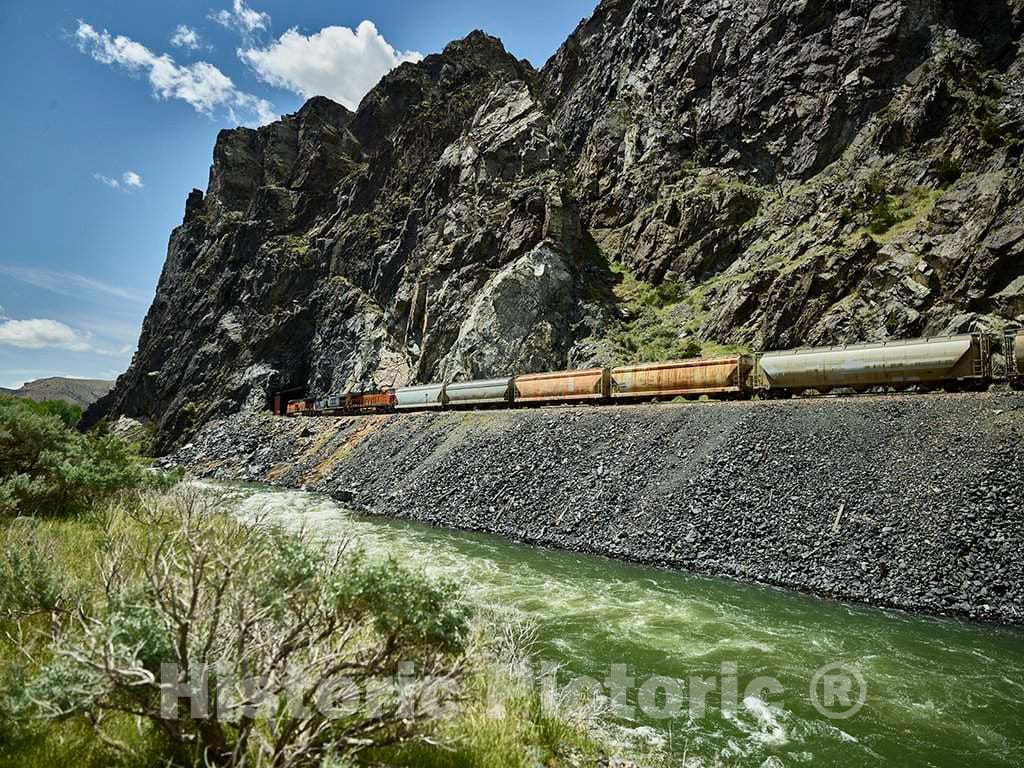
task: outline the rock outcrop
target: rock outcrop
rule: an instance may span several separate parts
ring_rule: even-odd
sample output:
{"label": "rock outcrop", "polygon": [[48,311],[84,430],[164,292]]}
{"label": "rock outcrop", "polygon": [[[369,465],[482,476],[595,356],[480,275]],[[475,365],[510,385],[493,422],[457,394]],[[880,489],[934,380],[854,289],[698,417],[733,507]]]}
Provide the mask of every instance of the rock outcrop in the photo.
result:
{"label": "rock outcrop", "polygon": [[688,318],[702,339],[758,347],[873,340],[997,325],[1022,314],[1024,179],[1024,58],[1021,47],[1024,2],[994,0],[973,5],[927,0],[868,2],[657,2],[607,0],[579,27],[542,72],[554,119],[576,160],[573,189],[580,203],[583,225],[605,254],[651,282],[676,281],[699,289]]}
{"label": "rock outcrop", "polygon": [[214,415],[264,406],[273,391],[330,392],[603,363],[664,350],[634,336],[740,347],[785,347],[992,327],[1024,318],[1024,63],[1024,0],[986,0],[969,8],[952,0],[792,1],[604,0],[539,73],[480,31],[385,77],[354,113],[321,97],[266,128],[223,131],[218,138],[208,188],[188,195],[184,223],[172,233],[167,262],[131,368],[85,420],[124,415],[157,419],[158,450],[166,450]]}

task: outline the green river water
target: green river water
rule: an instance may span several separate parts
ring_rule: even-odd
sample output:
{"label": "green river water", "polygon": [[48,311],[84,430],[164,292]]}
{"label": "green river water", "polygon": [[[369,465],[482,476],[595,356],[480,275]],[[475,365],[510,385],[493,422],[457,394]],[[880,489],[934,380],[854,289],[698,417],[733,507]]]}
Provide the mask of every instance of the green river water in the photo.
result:
{"label": "green river water", "polygon": [[[301,527],[326,540],[352,539],[373,555],[390,556],[439,576],[455,578],[480,603],[518,609],[539,624],[541,659],[560,663],[559,686],[582,674],[603,682],[617,663],[641,684],[657,674],[682,681],[683,701],[679,713],[668,719],[641,714],[608,720],[607,728],[616,738],[653,744],[675,756],[673,764],[692,766],[1024,766],[1024,633],[1017,630],[921,617],[821,600],[799,594],[625,564],[601,558],[533,548],[494,537],[441,530],[412,523],[355,517],[327,498],[311,494],[246,487],[238,489],[241,515],[260,513],[289,527]],[[708,693],[706,713],[696,718],[688,682],[694,675],[719,685],[736,679],[738,707],[723,714],[718,692]],[[843,670],[826,672],[816,688],[817,700],[831,715],[864,698],[860,710],[844,720],[825,716],[813,703],[810,684],[817,670],[830,664],[844,664]],[[782,690],[766,694],[770,707],[757,696],[744,696],[744,687],[759,675],[776,679]],[[862,676],[862,686],[848,669]]]}

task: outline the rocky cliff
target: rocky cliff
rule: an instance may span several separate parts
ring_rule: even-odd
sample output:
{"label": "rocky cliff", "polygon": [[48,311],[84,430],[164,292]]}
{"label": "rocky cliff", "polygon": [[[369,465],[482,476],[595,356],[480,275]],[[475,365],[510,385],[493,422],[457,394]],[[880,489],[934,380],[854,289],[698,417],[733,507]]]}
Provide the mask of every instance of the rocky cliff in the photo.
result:
{"label": "rocky cliff", "polygon": [[1024,50],[1024,0],[987,0],[967,6],[952,0],[798,1],[605,0],[540,71],[508,54],[497,39],[477,32],[416,64],[405,64],[386,76],[353,113],[321,97],[264,129],[221,132],[207,190],[190,194],[183,223],[171,236],[166,265],[131,368],[86,419],[127,414],[158,419],[161,450],[216,414],[265,405],[270,392],[294,388],[312,393],[688,354],[716,349],[839,342],[998,326],[1024,315]]}

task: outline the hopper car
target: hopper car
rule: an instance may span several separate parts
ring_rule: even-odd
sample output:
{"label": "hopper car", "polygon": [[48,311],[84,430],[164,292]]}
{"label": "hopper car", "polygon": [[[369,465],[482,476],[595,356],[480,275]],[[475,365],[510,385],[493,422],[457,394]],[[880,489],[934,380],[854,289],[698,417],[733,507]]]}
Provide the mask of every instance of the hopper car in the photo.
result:
{"label": "hopper car", "polygon": [[523,403],[537,403],[598,401],[607,398],[609,385],[609,369],[591,369],[578,371],[565,371],[550,373],[528,374],[515,377],[514,402]]}
{"label": "hopper car", "polygon": [[743,393],[754,364],[754,359],[746,354],[734,357],[665,362],[615,368],[610,371],[610,389],[607,395],[616,401],[641,398],[713,395],[718,396],[738,395]]}
{"label": "hopper car", "polygon": [[904,388],[912,385],[926,388],[939,387],[977,388],[989,385],[992,378],[991,337],[986,334],[970,334],[957,336],[909,340],[764,353],[758,356],[750,384],[752,391],[788,394],[798,394],[810,390],[825,394],[841,388],[861,392],[876,387]]}
{"label": "hopper car", "polygon": [[627,366],[526,374],[491,379],[417,385],[378,392],[355,393],[289,401],[285,414],[289,416],[340,415],[381,412],[529,406],[582,403],[604,404],[633,401],[701,397],[728,399],[792,396],[808,393],[865,392],[872,390],[950,390],[983,389],[998,381],[1005,381],[1015,388],[1024,388],[1024,329],[1010,329],[1001,341],[1006,370],[995,372],[993,362],[994,336],[983,333],[839,346],[810,348]]}

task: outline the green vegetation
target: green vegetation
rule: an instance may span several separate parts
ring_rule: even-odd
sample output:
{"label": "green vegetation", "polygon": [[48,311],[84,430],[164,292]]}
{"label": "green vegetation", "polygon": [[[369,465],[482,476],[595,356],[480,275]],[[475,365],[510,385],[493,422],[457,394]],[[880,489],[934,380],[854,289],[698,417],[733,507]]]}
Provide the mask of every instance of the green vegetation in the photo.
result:
{"label": "green vegetation", "polygon": [[[193,487],[114,498],[89,516],[44,519],[0,528],[0,626],[6,639],[0,642],[0,766],[202,766],[499,766],[568,765],[581,756],[593,760],[605,750],[587,734],[585,720],[566,705],[543,706],[539,692],[515,676],[530,645],[530,628],[507,616],[481,621],[453,584],[435,581],[391,561],[374,561],[350,547],[329,548],[303,536],[232,517],[222,501]],[[191,718],[187,698],[166,706],[160,681],[186,689],[197,682],[182,672],[197,665],[211,671],[207,718]]]}
{"label": "green vegetation", "polygon": [[309,267],[313,265],[313,255],[308,242],[304,237],[296,235],[287,235],[284,239],[286,250],[295,256],[301,261],[304,266]]}
{"label": "green vegetation", "polygon": [[936,169],[936,176],[940,183],[945,187],[952,186],[962,175],[962,166],[959,160],[948,155],[944,155],[940,159]]}
{"label": "green vegetation", "polygon": [[[1,401],[0,410],[0,481],[9,504],[0,522],[0,768],[58,766],[272,766],[279,768],[362,766],[562,766],[605,753],[570,707],[542,705],[540,693],[511,672],[522,668],[531,630],[507,616],[485,621],[452,583],[436,581],[391,561],[372,560],[351,546],[329,547],[307,537],[233,515],[226,500],[191,486],[155,488],[168,483],[148,470],[132,448],[110,435],[80,435],[69,426],[76,414],[59,406]],[[209,673],[206,717],[193,717],[187,692],[201,688],[203,669]],[[492,712],[496,699],[503,703],[503,717]]]}
{"label": "green vegetation", "polygon": [[730,280],[744,279],[750,275],[715,276],[696,286],[669,279],[657,286],[639,279],[623,264],[606,260],[596,246],[594,258],[602,277],[593,280],[590,289],[601,303],[615,305],[618,309],[618,317],[609,323],[603,338],[594,341],[601,364],[615,366],[735,354],[744,351],[737,347],[698,341],[696,333],[708,315],[705,299],[706,291],[714,285]]}
{"label": "green vegetation", "polygon": [[35,403],[26,399],[0,397],[0,516],[77,513],[87,510],[104,499],[123,490],[155,482],[157,478],[149,473],[135,449],[114,436],[95,433],[84,435],[72,429],[80,414],[77,408],[60,402]]}
{"label": "green vegetation", "polygon": [[609,268],[621,278],[613,291],[628,318],[614,322],[608,329],[606,337],[611,346],[611,364],[624,365],[698,357],[701,353],[701,345],[696,340],[688,338],[683,326],[676,319],[672,310],[687,298],[688,290],[684,284],[668,282],[655,286],[637,279],[622,264],[612,263]]}
{"label": "green vegetation", "polygon": [[608,329],[607,337],[614,349],[612,362],[616,365],[634,364],[699,357],[702,349],[700,343],[695,340],[682,337],[679,327],[668,321],[664,315],[653,309],[644,309],[638,316],[630,320],[617,322]]}
{"label": "green vegetation", "polygon": [[869,229],[872,234],[879,235],[886,233],[896,224],[911,218],[912,210],[902,204],[901,200],[891,196],[887,196],[874,205],[870,211],[869,224]]}
{"label": "green vegetation", "polygon": [[888,195],[871,209],[869,231],[883,242],[889,240],[910,228],[929,213],[937,200],[942,194],[942,190],[933,190],[923,187],[916,187],[908,192],[898,196]]}
{"label": "green vegetation", "polygon": [[993,116],[989,116],[981,123],[980,132],[981,137],[984,142],[989,145],[995,147],[1001,146],[1004,142],[1003,131],[1003,121]]}
{"label": "green vegetation", "polygon": [[[848,241],[858,241],[865,233],[870,233],[878,242],[885,242],[910,228],[929,213],[943,191],[921,186],[915,187],[906,192],[896,193],[891,192],[883,175],[877,169],[867,177],[859,193],[854,197],[851,208],[843,211],[843,220],[850,221],[858,219],[866,222],[865,226],[848,237]],[[937,167],[936,174],[944,187],[956,181],[961,173],[960,161],[944,156]]]}

